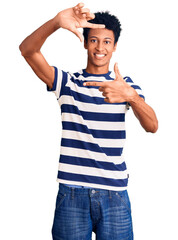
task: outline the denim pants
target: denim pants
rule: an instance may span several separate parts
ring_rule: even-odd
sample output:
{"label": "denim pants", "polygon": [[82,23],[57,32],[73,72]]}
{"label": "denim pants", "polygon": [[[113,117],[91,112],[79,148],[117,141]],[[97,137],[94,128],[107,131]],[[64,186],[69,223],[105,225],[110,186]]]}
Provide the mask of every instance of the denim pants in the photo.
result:
{"label": "denim pants", "polygon": [[132,220],[131,213],[130,201],[128,195],[127,190],[121,191],[115,191],[93,188],[81,188],[69,187],[65,185],[60,183],[56,202],[56,206],[52,231],[53,240],[91,240],[92,236],[92,232],[96,232],[96,240],[133,240]]}

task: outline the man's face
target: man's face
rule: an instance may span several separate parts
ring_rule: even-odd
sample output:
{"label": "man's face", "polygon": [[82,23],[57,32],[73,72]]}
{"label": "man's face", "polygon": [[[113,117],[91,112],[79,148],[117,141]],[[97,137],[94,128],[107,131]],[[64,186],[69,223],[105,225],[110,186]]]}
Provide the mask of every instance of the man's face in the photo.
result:
{"label": "man's face", "polygon": [[84,47],[88,50],[88,64],[96,67],[104,67],[104,66],[108,68],[109,67],[109,63],[112,56],[112,54],[116,49],[117,44],[114,45],[114,40],[115,40],[113,31],[112,30],[104,29],[90,29],[88,36],[88,42],[85,41]]}

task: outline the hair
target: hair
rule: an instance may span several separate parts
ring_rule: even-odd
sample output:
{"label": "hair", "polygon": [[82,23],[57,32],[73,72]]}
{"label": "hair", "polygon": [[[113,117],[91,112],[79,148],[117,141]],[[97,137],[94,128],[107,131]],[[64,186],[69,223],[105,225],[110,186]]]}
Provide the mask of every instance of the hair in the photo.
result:
{"label": "hair", "polygon": [[[119,20],[116,16],[112,15],[107,11],[105,12],[99,12],[95,13],[95,18],[91,20],[90,20],[87,22],[98,24],[104,24],[106,29],[111,30],[113,31],[115,39],[114,44],[116,44],[119,38],[121,30],[121,25]],[[88,36],[90,29],[91,28],[84,28],[83,31],[84,38],[87,43],[88,40]]]}

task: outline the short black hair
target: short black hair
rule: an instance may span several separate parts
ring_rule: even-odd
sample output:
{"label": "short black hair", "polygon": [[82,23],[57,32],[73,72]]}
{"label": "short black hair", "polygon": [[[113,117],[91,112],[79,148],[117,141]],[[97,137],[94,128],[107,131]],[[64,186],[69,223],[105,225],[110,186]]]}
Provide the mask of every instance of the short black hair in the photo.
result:
{"label": "short black hair", "polygon": [[[104,24],[106,29],[111,30],[112,30],[114,34],[115,40],[114,44],[116,44],[119,38],[121,30],[121,24],[119,20],[115,15],[111,15],[108,11],[104,12],[99,12],[95,13],[95,18],[91,20],[90,20],[87,22],[98,24]],[[83,31],[84,38],[87,43],[88,40],[88,36],[90,29],[91,28],[84,28]]]}

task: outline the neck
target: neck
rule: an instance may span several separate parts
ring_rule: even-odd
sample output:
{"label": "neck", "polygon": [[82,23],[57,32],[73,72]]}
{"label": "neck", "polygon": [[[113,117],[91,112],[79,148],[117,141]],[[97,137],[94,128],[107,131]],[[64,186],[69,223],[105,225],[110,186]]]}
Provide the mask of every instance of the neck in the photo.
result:
{"label": "neck", "polygon": [[107,74],[109,70],[109,66],[92,66],[94,65],[87,64],[86,72],[88,73],[95,74]]}

